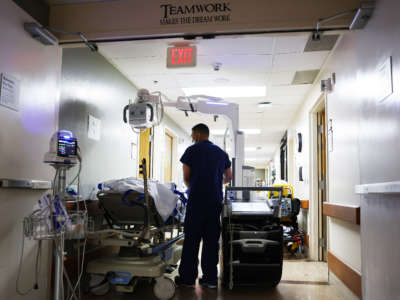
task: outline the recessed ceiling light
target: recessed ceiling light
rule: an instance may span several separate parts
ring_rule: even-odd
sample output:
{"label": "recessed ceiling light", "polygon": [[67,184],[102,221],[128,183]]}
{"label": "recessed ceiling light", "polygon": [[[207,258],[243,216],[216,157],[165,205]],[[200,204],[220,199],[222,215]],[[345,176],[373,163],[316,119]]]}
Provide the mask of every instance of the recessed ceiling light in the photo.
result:
{"label": "recessed ceiling light", "polygon": [[234,98],[243,97],[247,98],[252,97],[266,97],[266,86],[221,86],[219,87],[202,87],[186,88],[182,88],[186,96],[195,95],[208,95],[216,97],[229,98]]}
{"label": "recessed ceiling light", "polygon": [[259,129],[240,129],[240,131],[241,131],[246,135],[257,135],[261,134],[261,130]]}
{"label": "recessed ceiling light", "polygon": [[260,162],[266,162],[266,159],[264,158],[253,158],[249,157],[251,158],[245,158],[245,161],[248,162],[257,162],[255,161]]}
{"label": "recessed ceiling light", "polygon": [[257,106],[259,107],[257,108],[265,108],[270,107],[272,106],[272,102],[266,101],[264,102],[259,102]]}

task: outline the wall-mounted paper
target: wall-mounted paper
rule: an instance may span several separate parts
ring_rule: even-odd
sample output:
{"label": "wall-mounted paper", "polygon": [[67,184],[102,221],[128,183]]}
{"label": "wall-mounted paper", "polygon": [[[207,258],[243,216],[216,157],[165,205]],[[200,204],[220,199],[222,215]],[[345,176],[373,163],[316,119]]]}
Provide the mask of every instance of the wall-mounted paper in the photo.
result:
{"label": "wall-mounted paper", "polygon": [[12,76],[3,73],[1,76],[0,81],[0,105],[7,107],[16,111],[20,110],[19,109],[19,96],[20,84],[19,80],[18,80]]}
{"label": "wall-mounted paper", "polygon": [[88,138],[94,140],[99,141],[101,137],[101,120],[96,118],[91,115],[89,115],[88,124]]}

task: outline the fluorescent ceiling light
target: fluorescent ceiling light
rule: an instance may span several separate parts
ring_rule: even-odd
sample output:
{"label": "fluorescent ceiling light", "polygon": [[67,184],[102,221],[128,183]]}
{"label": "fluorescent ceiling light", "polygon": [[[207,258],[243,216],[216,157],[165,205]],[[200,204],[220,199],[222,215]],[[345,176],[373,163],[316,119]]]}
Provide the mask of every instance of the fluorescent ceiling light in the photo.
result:
{"label": "fluorescent ceiling light", "polygon": [[235,98],[264,97],[266,96],[266,86],[221,86],[219,87],[202,87],[186,88],[182,88],[186,96],[197,95],[210,95],[215,97],[228,98]]}
{"label": "fluorescent ceiling light", "polygon": [[211,130],[211,135],[224,135],[226,130],[223,130],[218,129],[214,130]]}
{"label": "fluorescent ceiling light", "polygon": [[248,162],[265,162],[268,160],[265,158],[245,158],[245,161]]}
{"label": "fluorescent ceiling light", "polygon": [[[257,135],[261,134],[261,130],[259,129],[239,129],[246,135]],[[225,134],[225,130],[217,129],[215,130],[211,130],[211,135],[223,135]]]}
{"label": "fluorescent ceiling light", "polygon": [[245,151],[258,151],[262,149],[263,148],[259,146],[257,147],[245,147]]}
{"label": "fluorescent ceiling light", "polygon": [[259,129],[240,129],[240,131],[241,131],[246,135],[257,135],[261,134],[261,130]]}

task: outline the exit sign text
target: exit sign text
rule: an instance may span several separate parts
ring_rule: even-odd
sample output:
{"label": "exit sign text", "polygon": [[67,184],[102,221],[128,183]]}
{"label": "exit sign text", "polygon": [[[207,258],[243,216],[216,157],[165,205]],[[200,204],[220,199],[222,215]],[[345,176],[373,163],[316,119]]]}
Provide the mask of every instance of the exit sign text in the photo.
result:
{"label": "exit sign text", "polygon": [[167,68],[192,67],[196,67],[197,57],[197,49],[194,45],[189,47],[171,47],[167,48]]}

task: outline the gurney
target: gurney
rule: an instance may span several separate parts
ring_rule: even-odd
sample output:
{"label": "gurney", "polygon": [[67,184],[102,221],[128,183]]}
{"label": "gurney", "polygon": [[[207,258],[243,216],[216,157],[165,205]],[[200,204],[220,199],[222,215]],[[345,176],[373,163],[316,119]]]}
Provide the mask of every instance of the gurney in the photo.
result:
{"label": "gurney", "polygon": [[[175,191],[176,203],[169,216],[160,214],[154,199],[148,192],[146,173],[144,176],[144,186],[142,191],[128,189],[127,191],[102,190],[98,193],[99,205],[104,211],[104,217],[107,222],[108,228],[91,232],[90,238],[99,246],[120,246],[119,253],[112,256],[89,261],[86,272],[90,276],[87,290],[96,295],[105,295],[112,285],[118,292],[133,292],[138,281],[145,280],[154,283],[153,292],[158,299],[171,299],[175,292],[175,283],[164,274],[173,272],[181,256],[182,246],[176,244],[183,238],[183,218],[186,200],[183,193]],[[145,170],[145,160],[140,168]]]}

